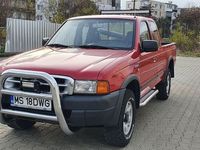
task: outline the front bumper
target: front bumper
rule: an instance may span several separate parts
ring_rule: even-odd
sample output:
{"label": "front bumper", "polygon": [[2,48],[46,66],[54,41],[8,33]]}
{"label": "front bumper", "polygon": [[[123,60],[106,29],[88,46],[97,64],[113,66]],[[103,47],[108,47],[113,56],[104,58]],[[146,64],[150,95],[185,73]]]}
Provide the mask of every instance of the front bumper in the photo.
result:
{"label": "front bumper", "polygon": [[65,96],[61,99],[62,103],[62,107],[64,114],[69,113],[64,116],[69,116],[67,117],[66,117],[67,123],[71,126],[79,127],[98,126],[113,126],[117,125],[118,121],[124,94],[126,90],[120,90],[114,92],[107,95],[92,95],[94,96],[88,95],[83,95]]}
{"label": "front bumper", "polygon": [[[42,72],[31,71],[14,69],[10,69],[3,72],[0,79],[0,120],[2,123],[6,123],[6,120],[4,119],[4,115],[11,115],[16,116],[33,118],[40,119],[48,120],[49,119],[53,120],[58,121],[59,124],[62,130],[68,135],[72,134],[73,133],[69,128],[62,110],[60,97],[58,85],[55,79],[50,75],[48,73]],[[8,109],[4,109],[2,106],[2,96],[5,94],[10,95],[14,94],[15,95],[27,96],[38,97],[42,97],[49,98],[53,100],[53,105],[55,113],[55,116],[50,116],[42,114],[37,114],[29,112],[19,111]],[[4,82],[8,77],[33,78],[37,79],[37,78],[45,80],[50,86],[51,92],[53,94],[43,94],[26,92],[14,90],[10,90],[4,89],[3,84],[4,86]]]}
{"label": "front bumper", "polygon": [[[0,98],[0,123],[6,123],[5,115],[20,117],[31,119],[44,121],[51,122],[58,122],[62,130],[67,134],[72,134],[71,130],[70,130],[69,126],[75,127],[102,126],[113,126],[117,125],[121,109],[121,107],[125,91],[124,89],[105,95],[66,95],[60,96],[58,86],[54,78],[50,75],[46,73],[42,72],[29,71],[21,70],[8,70],[3,72],[1,78],[1,84],[0,91],[1,89]],[[4,108],[2,101],[5,95],[16,95],[38,97],[47,97],[52,99],[54,111],[54,115],[44,114],[36,112],[38,111],[33,112],[24,110],[14,110],[10,108]],[[13,76],[17,76],[15,75],[22,77],[41,78],[47,81],[51,88],[52,95],[35,94],[26,92],[16,91],[9,91],[3,88],[2,85],[7,76]]]}

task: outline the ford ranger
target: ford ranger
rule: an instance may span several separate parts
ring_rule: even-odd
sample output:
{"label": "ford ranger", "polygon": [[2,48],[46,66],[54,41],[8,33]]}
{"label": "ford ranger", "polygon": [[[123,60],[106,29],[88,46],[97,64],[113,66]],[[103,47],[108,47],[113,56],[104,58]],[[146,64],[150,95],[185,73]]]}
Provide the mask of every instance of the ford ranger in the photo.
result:
{"label": "ford ranger", "polygon": [[14,129],[26,129],[30,128],[37,122],[58,123],[61,129],[68,135],[83,127],[105,127],[105,140],[110,144],[122,147],[128,144],[134,132],[135,120],[135,110],[142,106],[144,106],[155,96],[161,100],[167,100],[169,96],[171,87],[171,78],[174,77],[174,66],[176,59],[176,47],[175,43],[163,43],[159,35],[158,29],[153,19],[145,17],[122,15],[97,15],[93,16],[86,16],[71,18],[64,22],[57,32],[50,38],[43,39],[43,47],[20,54],[7,59],[0,62],[0,122]]}

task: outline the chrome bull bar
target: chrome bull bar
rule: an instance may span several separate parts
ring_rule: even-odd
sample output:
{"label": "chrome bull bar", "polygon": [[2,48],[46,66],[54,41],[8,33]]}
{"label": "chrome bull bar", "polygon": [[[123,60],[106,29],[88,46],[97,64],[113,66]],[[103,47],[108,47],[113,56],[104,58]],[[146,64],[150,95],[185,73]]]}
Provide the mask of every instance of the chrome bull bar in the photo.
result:
{"label": "chrome bull bar", "polygon": [[[36,71],[31,71],[15,69],[10,69],[5,71],[1,74],[0,83],[0,122],[5,124],[6,123],[3,117],[3,114],[16,115],[14,116],[28,117],[36,119],[46,120],[53,121],[58,121],[59,124],[62,130],[68,135],[70,135],[74,133],[70,130],[68,125],[65,119],[61,106],[61,102],[60,98],[58,85],[55,79],[50,75],[48,73]],[[53,100],[53,104],[56,116],[52,116],[39,114],[32,113],[20,111],[16,111],[8,109],[3,109],[2,106],[2,94],[11,94],[25,96],[39,97],[48,98]],[[32,78],[36,78],[45,80],[50,86],[52,95],[48,94],[40,94],[28,92],[19,91],[15,91],[7,90],[3,88],[3,85],[4,81],[9,77],[13,77]]]}

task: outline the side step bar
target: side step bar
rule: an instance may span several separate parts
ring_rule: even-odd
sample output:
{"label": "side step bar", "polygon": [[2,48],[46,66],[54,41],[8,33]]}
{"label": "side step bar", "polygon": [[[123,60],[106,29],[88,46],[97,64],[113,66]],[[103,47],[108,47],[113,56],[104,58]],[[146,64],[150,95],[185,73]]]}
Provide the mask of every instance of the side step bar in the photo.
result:
{"label": "side step bar", "polygon": [[140,107],[145,106],[156,94],[160,91],[156,90],[152,90],[149,92],[144,96],[140,99],[140,103],[141,101],[140,106]]}

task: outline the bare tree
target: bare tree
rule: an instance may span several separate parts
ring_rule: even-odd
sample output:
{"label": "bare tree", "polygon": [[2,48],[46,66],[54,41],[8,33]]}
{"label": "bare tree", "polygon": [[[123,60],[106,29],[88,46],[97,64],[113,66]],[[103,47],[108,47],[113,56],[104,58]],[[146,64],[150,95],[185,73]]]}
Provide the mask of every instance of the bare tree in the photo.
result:
{"label": "bare tree", "polygon": [[72,0],[74,1],[68,0],[59,0],[58,3],[54,0],[49,0],[48,2],[49,7],[46,9],[49,11],[45,11],[48,13],[45,13],[48,18],[50,18],[50,21],[57,23],[61,23],[65,20],[70,17],[84,15],[88,15],[97,14],[98,12],[97,8],[95,4],[95,3],[90,0]]}
{"label": "bare tree", "polygon": [[72,16],[87,15],[99,14],[97,13],[99,13],[97,8],[95,4],[95,3],[90,0],[74,0],[74,6],[72,11],[72,13],[73,11]]}
{"label": "bare tree", "polygon": [[1,3],[0,8],[0,15],[1,13],[0,18],[0,27],[5,27],[6,23],[6,18],[10,16],[12,13],[12,11],[10,9],[11,1],[9,0],[0,0],[0,5]]}
{"label": "bare tree", "polygon": [[186,32],[189,32],[187,31],[191,30],[195,31],[196,34],[200,34],[200,8],[198,7],[194,8],[196,7],[192,8],[190,8],[184,9],[182,10],[180,15],[178,19],[178,20],[182,25],[183,26],[184,26]]}
{"label": "bare tree", "polygon": [[5,39],[6,35],[5,27],[6,25],[6,18],[10,16],[12,13],[11,9],[10,11],[10,7],[11,1],[9,0],[0,0],[0,53],[4,52]]}

